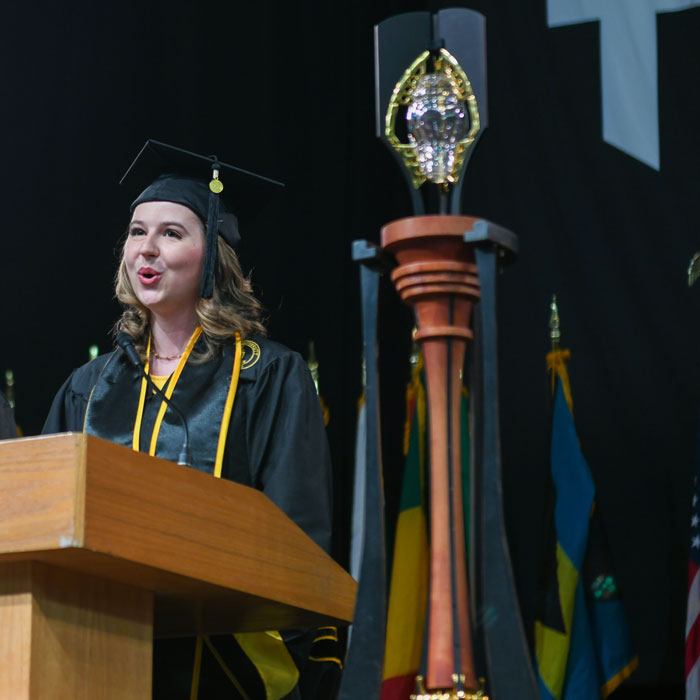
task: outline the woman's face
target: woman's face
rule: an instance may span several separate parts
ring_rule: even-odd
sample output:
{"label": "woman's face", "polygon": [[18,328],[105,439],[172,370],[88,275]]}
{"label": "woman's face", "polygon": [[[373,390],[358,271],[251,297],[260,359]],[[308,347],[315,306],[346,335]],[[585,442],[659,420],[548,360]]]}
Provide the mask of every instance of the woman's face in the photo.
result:
{"label": "woman's face", "polygon": [[144,306],[157,315],[174,315],[193,312],[199,299],[200,286],[205,250],[205,239],[204,228],[199,218],[189,208],[179,204],[162,201],[140,203],[134,210],[123,252],[127,272],[136,296]]}

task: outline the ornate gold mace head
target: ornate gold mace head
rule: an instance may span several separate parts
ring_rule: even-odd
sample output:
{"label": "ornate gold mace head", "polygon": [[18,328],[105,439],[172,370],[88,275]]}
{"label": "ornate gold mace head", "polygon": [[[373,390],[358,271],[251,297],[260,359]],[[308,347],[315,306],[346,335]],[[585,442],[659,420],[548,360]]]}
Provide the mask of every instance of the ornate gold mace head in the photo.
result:
{"label": "ornate gold mace head", "polygon": [[[481,128],[478,104],[469,79],[455,58],[442,47],[438,52],[424,51],[410,65],[394,88],[385,118],[385,135],[389,143],[399,154],[410,175],[414,187],[418,189],[427,181],[446,187],[459,181],[469,150]],[[403,143],[397,134],[397,126],[406,128],[407,141]],[[405,109],[405,124],[397,123],[397,117]],[[433,70],[429,72],[428,68],[431,61]]]}

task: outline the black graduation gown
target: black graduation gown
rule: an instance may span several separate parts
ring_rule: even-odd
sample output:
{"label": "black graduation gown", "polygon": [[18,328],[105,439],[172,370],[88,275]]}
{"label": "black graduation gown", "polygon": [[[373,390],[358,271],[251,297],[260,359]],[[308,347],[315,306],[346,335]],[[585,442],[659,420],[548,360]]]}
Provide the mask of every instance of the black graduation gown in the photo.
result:
{"label": "black graduation gown", "polygon": [[[243,361],[228,429],[221,476],[261,490],[327,552],[331,544],[331,466],[321,407],[305,361],[296,353],[266,338],[252,338],[260,353],[253,353],[249,344],[244,345]],[[85,431],[131,447],[141,380],[120,349],[100,357],[74,371],[59,390],[48,416],[42,432]],[[198,366],[187,363],[171,398],[188,419],[195,467],[212,474],[218,434],[221,398],[227,392],[234,347],[228,345],[216,360]],[[154,697],[188,698],[194,645],[193,640],[163,640],[156,643],[154,665]],[[220,697],[239,697],[222,671],[203,658],[199,700]],[[178,419],[168,409],[159,434],[156,455],[175,460],[184,432]],[[139,448],[147,453],[153,420],[161,399],[147,399]],[[308,635],[292,635],[297,641],[289,647],[296,664],[302,667],[314,639]],[[207,416],[207,392],[211,392],[218,416]],[[231,637],[219,640],[223,646],[232,646]],[[204,435],[210,424],[215,426],[213,435]],[[296,688],[288,698],[303,697]],[[231,659],[239,652],[231,648]],[[316,686],[318,679],[306,682]]]}

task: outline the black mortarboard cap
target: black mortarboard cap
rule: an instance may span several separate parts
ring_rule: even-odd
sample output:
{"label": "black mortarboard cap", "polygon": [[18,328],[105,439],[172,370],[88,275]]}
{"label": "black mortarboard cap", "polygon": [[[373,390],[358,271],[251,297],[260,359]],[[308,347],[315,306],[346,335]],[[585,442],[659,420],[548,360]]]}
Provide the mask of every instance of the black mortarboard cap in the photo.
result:
{"label": "black mortarboard cap", "polygon": [[201,293],[202,298],[211,298],[216,265],[217,245],[216,236],[210,233],[215,230],[233,247],[240,241],[238,218],[245,224],[254,219],[257,212],[267,199],[282,183],[220,161],[214,156],[204,156],[153,140],[148,140],[119,183],[136,191],[145,187],[131,205],[131,212],[139,204],[151,201],[170,201],[186,206],[196,213],[206,225],[207,235],[207,245],[202,278]]}

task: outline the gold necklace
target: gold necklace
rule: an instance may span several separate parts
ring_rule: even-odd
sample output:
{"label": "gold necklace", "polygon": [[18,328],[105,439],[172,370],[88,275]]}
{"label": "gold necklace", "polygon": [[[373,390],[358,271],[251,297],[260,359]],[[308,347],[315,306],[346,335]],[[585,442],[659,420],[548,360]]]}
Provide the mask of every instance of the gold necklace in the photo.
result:
{"label": "gold necklace", "polygon": [[159,355],[153,348],[152,352],[153,356],[157,359],[165,361],[171,361],[176,359],[180,359],[183,355],[185,353],[176,354],[178,355],[168,356],[163,356]]}

